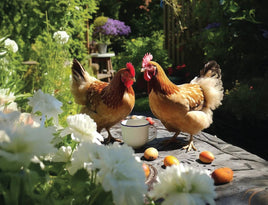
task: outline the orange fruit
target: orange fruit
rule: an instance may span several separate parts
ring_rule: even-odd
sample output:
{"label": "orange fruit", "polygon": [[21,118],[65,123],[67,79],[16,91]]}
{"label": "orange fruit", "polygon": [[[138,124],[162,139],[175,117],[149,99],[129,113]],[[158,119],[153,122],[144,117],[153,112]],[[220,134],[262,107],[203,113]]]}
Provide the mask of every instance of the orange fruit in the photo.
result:
{"label": "orange fruit", "polygon": [[147,148],[144,152],[144,158],[148,160],[155,160],[158,156],[158,150],[156,148],[150,147],[151,148]]}
{"label": "orange fruit", "polygon": [[213,154],[211,152],[207,151],[204,151],[199,154],[199,159],[204,163],[211,163],[215,158]]}
{"label": "orange fruit", "polygon": [[233,180],[233,173],[232,169],[231,169],[228,167],[221,167],[223,168],[219,168],[213,171],[211,176],[212,176],[213,180],[214,178],[214,183],[217,184],[224,184],[229,182]]}
{"label": "orange fruit", "polygon": [[143,162],[142,167],[143,168],[146,178],[149,176],[150,172],[150,168],[149,168],[148,164],[144,163]]}
{"label": "orange fruit", "polygon": [[167,166],[178,165],[180,163],[178,159],[176,157],[169,155],[170,156],[166,156],[164,159],[164,164],[167,168]]}

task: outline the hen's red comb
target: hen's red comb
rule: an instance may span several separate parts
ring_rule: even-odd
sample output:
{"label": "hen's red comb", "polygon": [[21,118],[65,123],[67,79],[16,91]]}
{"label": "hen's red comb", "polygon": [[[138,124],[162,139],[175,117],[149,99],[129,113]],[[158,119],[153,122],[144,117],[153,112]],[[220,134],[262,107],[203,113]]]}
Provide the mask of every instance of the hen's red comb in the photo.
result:
{"label": "hen's red comb", "polygon": [[126,68],[129,69],[130,72],[133,77],[135,77],[135,69],[131,62],[129,62],[126,64]]}
{"label": "hen's red comb", "polygon": [[146,53],[144,57],[143,56],[142,67],[146,67],[149,62],[153,59],[153,57],[151,53]]}

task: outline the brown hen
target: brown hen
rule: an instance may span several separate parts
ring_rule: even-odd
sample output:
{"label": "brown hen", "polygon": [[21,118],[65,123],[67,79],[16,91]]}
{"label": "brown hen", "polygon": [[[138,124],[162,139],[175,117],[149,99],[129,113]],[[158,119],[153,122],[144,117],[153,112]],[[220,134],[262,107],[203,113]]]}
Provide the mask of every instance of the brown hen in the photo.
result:
{"label": "brown hen", "polygon": [[193,136],[202,130],[209,127],[212,122],[212,110],[216,109],[220,105],[223,98],[223,88],[221,78],[221,70],[219,65],[214,61],[208,62],[200,72],[200,77],[197,77],[188,84],[176,85],[170,81],[161,67],[157,62],[151,61],[153,57],[151,54],[146,54],[143,59],[142,66],[142,72],[144,72],[144,79],[148,81],[149,103],[152,113],[161,121],[168,131],[175,132],[174,136],[168,141],[171,142],[175,141],[180,132],[185,132],[190,134],[190,139],[188,144],[183,148],[189,151],[192,149],[196,150],[196,149],[193,143]]}
{"label": "brown hen", "polygon": [[103,82],[89,75],[78,61],[74,58],[72,68],[72,82],[71,91],[75,98],[75,102],[82,105],[81,112],[88,115],[96,122],[97,126],[97,131],[100,132],[104,127],[108,133],[108,137],[105,141],[105,143],[109,143],[111,141],[120,141],[119,139],[115,139],[111,134],[109,130],[111,127],[126,117],[132,110],[134,106],[135,102],[135,95],[133,90],[132,85],[135,80],[135,69],[131,63],[127,63],[125,68],[120,69],[113,78],[110,83]]}

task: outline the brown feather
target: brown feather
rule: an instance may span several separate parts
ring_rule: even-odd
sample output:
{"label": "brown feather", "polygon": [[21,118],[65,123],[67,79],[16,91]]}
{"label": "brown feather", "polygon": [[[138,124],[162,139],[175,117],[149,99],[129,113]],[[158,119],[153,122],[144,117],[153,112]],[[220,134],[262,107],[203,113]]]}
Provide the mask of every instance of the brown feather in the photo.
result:
{"label": "brown feather", "polygon": [[[219,105],[222,98],[219,67],[213,62],[205,67],[202,72],[203,76],[188,84],[183,84],[178,86],[172,83],[167,77],[164,71],[159,64],[153,61],[148,62],[156,67],[156,71],[154,75],[148,83],[149,95],[149,102],[151,110],[156,117],[160,120],[169,131],[176,132],[183,131],[191,134],[195,134],[209,126],[212,122],[212,109]],[[216,85],[216,88],[211,90],[210,85]],[[215,103],[213,103],[213,94],[215,97]],[[209,75],[210,72],[211,78]]]}
{"label": "brown feather", "polygon": [[95,121],[97,125],[97,129],[99,132],[104,128],[108,129],[115,124],[126,117],[132,110],[134,106],[135,100],[135,96],[134,91],[131,87],[127,88],[124,84],[121,79],[121,75],[125,72],[130,72],[125,68],[121,69],[117,72],[113,78],[110,83],[100,81],[95,78],[90,76],[81,65],[78,61],[74,60],[74,63],[72,69],[73,76],[72,91],[73,94],[77,103],[82,104],[81,113],[87,114]]}

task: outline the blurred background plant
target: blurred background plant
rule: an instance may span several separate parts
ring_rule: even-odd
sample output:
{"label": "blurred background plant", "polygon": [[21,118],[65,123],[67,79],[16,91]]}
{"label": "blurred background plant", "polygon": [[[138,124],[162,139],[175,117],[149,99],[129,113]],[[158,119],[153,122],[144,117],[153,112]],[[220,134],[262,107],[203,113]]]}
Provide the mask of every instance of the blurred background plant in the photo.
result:
{"label": "blurred background plant", "polygon": [[[85,23],[88,19],[92,19],[97,9],[97,1],[87,0],[82,2],[78,1],[69,2],[64,0],[58,1],[20,1],[12,2],[3,0],[0,4],[0,25],[1,31],[0,36],[6,36],[15,40],[18,46],[19,50],[15,53],[10,52],[5,55],[5,63],[1,59],[1,76],[0,87],[3,88],[9,87],[14,94],[20,94],[21,98],[16,99],[22,109],[25,110],[31,109],[27,106],[26,98],[40,88],[46,92],[54,95],[63,102],[65,111],[61,120],[63,124],[68,114],[78,112],[78,106],[74,103],[73,98],[70,92],[70,65],[74,57],[80,60],[81,62],[88,62],[87,40],[86,35],[92,35],[92,31],[93,26],[87,27]],[[57,36],[63,38],[59,43]],[[86,68],[90,70],[87,63]],[[65,32],[63,37],[61,32]],[[56,35],[53,39],[53,34]]]}

